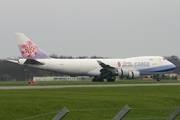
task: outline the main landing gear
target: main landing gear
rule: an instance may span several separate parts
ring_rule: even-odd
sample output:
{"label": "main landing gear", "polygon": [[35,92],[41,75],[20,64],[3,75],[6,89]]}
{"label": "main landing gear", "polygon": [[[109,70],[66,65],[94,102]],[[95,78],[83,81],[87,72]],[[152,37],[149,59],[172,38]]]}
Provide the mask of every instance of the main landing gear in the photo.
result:
{"label": "main landing gear", "polygon": [[161,78],[158,78],[155,80],[160,81],[161,81]]}
{"label": "main landing gear", "polygon": [[157,79],[157,81],[161,81],[162,76],[158,74],[157,77],[156,81]]}
{"label": "main landing gear", "polygon": [[110,76],[107,80],[107,82],[114,82],[116,78],[113,76],[111,78]]}
{"label": "main landing gear", "polygon": [[104,79],[102,78],[94,77],[92,80],[92,82],[104,82]]}
{"label": "main landing gear", "polygon": [[[104,82],[104,78],[98,77],[94,77],[92,80],[92,82]],[[107,78],[107,82],[114,82],[116,78],[117,77],[112,76]]]}

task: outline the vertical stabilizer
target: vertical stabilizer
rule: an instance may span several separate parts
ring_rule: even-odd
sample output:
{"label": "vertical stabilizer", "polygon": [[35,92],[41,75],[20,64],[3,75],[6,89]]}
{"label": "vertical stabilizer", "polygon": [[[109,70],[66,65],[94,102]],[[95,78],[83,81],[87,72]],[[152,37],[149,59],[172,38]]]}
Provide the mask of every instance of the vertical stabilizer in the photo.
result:
{"label": "vertical stabilizer", "polygon": [[23,58],[34,59],[46,59],[51,58],[44,52],[35,44],[26,36],[22,33],[15,33],[14,35],[16,40],[21,53]]}

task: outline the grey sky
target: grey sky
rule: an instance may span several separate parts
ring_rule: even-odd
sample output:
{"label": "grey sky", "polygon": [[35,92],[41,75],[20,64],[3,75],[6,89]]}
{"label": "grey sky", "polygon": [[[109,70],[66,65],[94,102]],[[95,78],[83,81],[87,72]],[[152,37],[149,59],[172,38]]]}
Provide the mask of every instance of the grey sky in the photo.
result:
{"label": "grey sky", "polygon": [[0,49],[0,58],[4,59],[8,57],[12,58],[21,56],[14,37],[14,32],[22,32],[27,36],[49,55],[54,54],[72,56],[76,57],[79,56],[87,56],[89,57],[94,55],[106,57],[121,58],[146,55],[159,55],[166,56],[175,55],[180,56],[180,13],[180,0],[0,0],[0,42],[1,40]]}

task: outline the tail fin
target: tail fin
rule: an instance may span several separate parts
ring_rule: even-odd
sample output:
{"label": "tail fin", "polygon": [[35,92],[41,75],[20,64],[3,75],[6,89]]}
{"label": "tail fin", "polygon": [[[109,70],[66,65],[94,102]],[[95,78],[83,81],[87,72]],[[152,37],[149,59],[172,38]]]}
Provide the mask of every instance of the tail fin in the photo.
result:
{"label": "tail fin", "polygon": [[17,43],[23,58],[32,59],[46,59],[51,58],[44,52],[35,44],[27,37],[22,33],[15,33],[15,36],[14,34],[16,41],[17,39]]}

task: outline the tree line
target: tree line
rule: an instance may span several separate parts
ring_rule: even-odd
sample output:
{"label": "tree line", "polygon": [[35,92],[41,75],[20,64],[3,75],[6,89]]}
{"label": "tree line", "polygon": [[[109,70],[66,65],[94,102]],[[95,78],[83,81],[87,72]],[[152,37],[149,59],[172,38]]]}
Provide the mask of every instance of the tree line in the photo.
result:
{"label": "tree line", "polygon": [[[0,59],[0,81],[19,81],[32,80],[33,76],[57,76],[61,75],[61,74],[54,72],[42,70],[34,68],[28,67],[21,65],[15,64],[2,59],[1,61]],[[49,56],[53,57],[51,58],[64,59],[96,59],[102,59],[106,58],[107,59],[108,57],[93,56],[89,57],[85,56],[76,57],[68,56],[58,56],[54,54]],[[165,56],[165,58],[176,65],[176,69],[172,72],[179,74],[180,74],[180,60],[178,56],[173,55],[171,56]]]}
{"label": "tree line", "polygon": [[107,59],[110,57],[105,57],[97,56],[95,55],[90,57],[86,56],[80,56],[76,57],[70,56],[61,55],[59,56],[55,54],[51,54],[53,55],[50,55],[50,57],[58,59]]}

